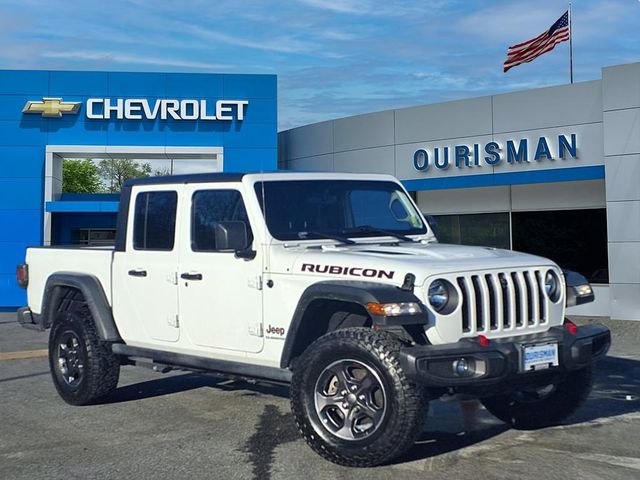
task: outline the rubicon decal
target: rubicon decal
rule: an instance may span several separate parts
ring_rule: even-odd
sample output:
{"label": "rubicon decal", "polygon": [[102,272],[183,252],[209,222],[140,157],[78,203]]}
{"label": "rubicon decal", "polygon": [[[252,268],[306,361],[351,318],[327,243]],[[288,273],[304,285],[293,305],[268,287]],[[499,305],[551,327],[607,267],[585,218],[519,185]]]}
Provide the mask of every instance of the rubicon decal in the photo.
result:
{"label": "rubicon decal", "polygon": [[380,270],[371,268],[353,267],[333,265],[324,265],[303,263],[301,269],[302,272],[320,273],[325,274],[341,275],[359,277],[394,279],[395,271]]}

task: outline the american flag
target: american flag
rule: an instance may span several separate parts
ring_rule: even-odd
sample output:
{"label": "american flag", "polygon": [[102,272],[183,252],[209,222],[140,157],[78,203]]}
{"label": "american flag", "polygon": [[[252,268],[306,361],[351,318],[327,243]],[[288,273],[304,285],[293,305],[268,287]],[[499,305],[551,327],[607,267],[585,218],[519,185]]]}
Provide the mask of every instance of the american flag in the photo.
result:
{"label": "american flag", "polygon": [[550,29],[530,40],[509,47],[503,70],[506,72],[513,67],[523,63],[529,62],[541,55],[553,49],[559,43],[569,40],[570,36],[569,17],[569,12],[567,11],[552,25]]}

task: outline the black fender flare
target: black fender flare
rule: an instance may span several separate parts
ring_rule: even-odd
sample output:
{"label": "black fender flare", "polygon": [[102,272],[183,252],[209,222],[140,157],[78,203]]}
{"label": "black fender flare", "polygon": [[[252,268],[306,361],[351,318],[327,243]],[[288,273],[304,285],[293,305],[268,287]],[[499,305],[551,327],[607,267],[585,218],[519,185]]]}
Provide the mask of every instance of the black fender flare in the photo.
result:
{"label": "black fender flare", "polygon": [[46,327],[51,326],[56,314],[56,309],[62,293],[61,287],[73,288],[79,290],[82,294],[94,321],[97,333],[102,340],[115,342],[122,341],[113,317],[112,311],[102,286],[98,278],[91,274],[72,272],[55,272],[48,277],[44,290],[42,312],[42,325]]}
{"label": "black fender flare", "polygon": [[337,281],[323,281],[313,284],[306,288],[300,298],[289,327],[281,357],[281,368],[287,368],[290,363],[296,341],[306,312],[311,303],[318,300],[341,301],[359,305],[366,309],[367,303],[396,303],[413,302],[419,304],[422,313],[412,315],[384,316],[370,314],[374,326],[389,327],[411,325],[424,325],[434,320],[434,316],[413,292],[395,286],[363,281]]}

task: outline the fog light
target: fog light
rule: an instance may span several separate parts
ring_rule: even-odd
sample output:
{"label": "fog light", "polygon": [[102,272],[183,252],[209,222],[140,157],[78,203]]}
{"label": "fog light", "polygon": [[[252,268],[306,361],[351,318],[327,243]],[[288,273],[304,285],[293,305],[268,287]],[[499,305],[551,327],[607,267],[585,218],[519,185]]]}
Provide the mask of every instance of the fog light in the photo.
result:
{"label": "fog light", "polygon": [[456,376],[462,377],[466,377],[473,376],[475,372],[470,362],[469,363],[465,357],[458,359],[453,362],[453,370]]}

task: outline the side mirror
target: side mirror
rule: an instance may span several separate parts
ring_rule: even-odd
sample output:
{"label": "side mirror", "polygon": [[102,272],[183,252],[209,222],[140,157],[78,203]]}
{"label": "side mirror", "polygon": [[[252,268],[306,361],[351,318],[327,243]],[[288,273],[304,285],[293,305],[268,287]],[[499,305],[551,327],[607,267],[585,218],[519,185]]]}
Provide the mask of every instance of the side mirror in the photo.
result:
{"label": "side mirror", "polygon": [[217,223],[215,230],[215,241],[216,249],[220,251],[234,251],[236,258],[242,258],[246,260],[252,260],[256,255],[256,251],[249,248],[248,232],[246,223],[241,221],[226,221]]}
{"label": "side mirror", "polygon": [[216,250],[223,251],[233,251],[246,249],[248,245],[248,236],[246,224],[241,221],[223,221],[216,224],[214,233],[215,235],[215,240]]}

